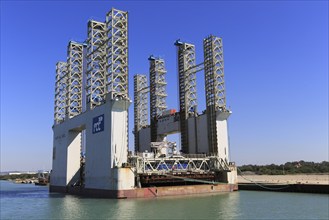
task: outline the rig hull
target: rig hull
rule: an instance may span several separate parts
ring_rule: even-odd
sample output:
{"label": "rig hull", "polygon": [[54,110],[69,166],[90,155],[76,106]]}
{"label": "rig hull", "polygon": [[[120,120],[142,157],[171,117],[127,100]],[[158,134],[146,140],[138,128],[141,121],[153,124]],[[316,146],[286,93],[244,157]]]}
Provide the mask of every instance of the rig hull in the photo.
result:
{"label": "rig hull", "polygon": [[54,186],[50,185],[50,192],[66,193],[69,194],[89,197],[106,198],[124,199],[135,198],[153,198],[157,197],[185,195],[202,194],[212,194],[224,192],[232,192],[238,190],[238,184],[215,184],[213,185],[203,184],[201,185],[172,186],[150,187],[138,188],[134,189],[124,190],[111,190],[93,189],[70,187]]}

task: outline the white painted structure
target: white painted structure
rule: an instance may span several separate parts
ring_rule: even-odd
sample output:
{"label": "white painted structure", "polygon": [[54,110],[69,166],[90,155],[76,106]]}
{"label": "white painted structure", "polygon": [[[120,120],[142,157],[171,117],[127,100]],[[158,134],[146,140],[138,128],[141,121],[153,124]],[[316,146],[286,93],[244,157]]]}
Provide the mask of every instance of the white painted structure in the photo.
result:
{"label": "white painted structure", "polygon": [[[183,42],[179,39],[175,43],[177,50],[178,70],[179,104],[179,113],[170,109],[166,110],[166,90],[165,71],[158,73],[151,61],[150,70],[150,82],[149,86],[150,90],[146,90],[147,86],[147,79],[146,75],[136,75],[134,79],[144,79],[142,84],[135,81],[134,87],[135,97],[138,97],[135,101],[135,151],[153,151],[150,145],[151,142],[158,142],[165,141],[168,134],[180,133],[181,139],[181,152],[186,155],[189,154],[204,154],[212,157],[216,157],[223,163],[221,173],[231,183],[236,183],[236,174],[235,165],[229,161],[229,144],[227,118],[233,113],[226,106],[226,98],[224,74],[224,67],[223,46],[222,39],[216,36],[210,35],[203,40],[204,54],[204,62],[196,65],[195,56],[195,45]],[[196,94],[196,73],[204,69],[205,83],[206,108],[201,115],[197,113],[197,108],[198,104]],[[150,91],[150,107],[151,111],[150,118],[150,126],[146,126],[147,118],[147,100],[139,97],[147,97],[147,91]],[[152,61],[158,60],[152,56],[148,59]],[[143,123],[139,120],[143,114]],[[162,79],[160,83],[154,79]],[[158,90],[162,92],[155,92]]]}
{"label": "white painted structure", "polygon": [[71,186],[80,179],[81,133],[84,129],[86,136],[85,169],[84,175],[86,189],[98,189],[115,190],[130,189],[134,188],[134,174],[130,169],[121,167],[127,162],[128,153],[127,118],[128,108],[132,102],[124,99],[111,100],[109,95],[105,103],[96,107],[92,110],[88,110],[53,127],[54,135],[54,145],[53,168],[51,178],[51,185],[61,187]]}
{"label": "white painted structure", "polygon": [[[195,47],[191,44],[176,42],[178,48],[180,113],[166,108],[166,72],[164,59],[150,56],[150,86],[147,86],[147,77],[139,74],[134,79],[135,105],[135,143],[136,151],[143,152],[141,157],[139,153],[128,156],[128,109],[131,103],[128,94],[128,12],[113,9],[107,13],[105,23],[92,20],[88,22],[88,39],[83,43],[69,42],[66,62],[58,62],[56,72],[53,153],[52,170],[50,184],[50,191],[76,193],[106,196],[118,198],[156,196],[159,191],[146,188],[140,190],[142,182],[146,186],[153,183],[160,184],[162,177],[171,174],[173,180],[180,175],[200,178],[199,175],[229,184],[218,191],[232,191],[236,181],[236,172],[234,164],[229,164],[228,146],[227,119],[231,113],[226,107],[222,43],[221,39],[211,35],[204,40],[204,64],[206,87],[206,100],[207,108],[204,114],[198,115],[196,109],[197,105],[196,94],[196,72],[203,69],[202,65],[195,65]],[[166,142],[166,135],[181,132],[183,156],[177,152],[175,143]],[[167,187],[162,195],[172,195],[174,190],[181,190],[181,194],[188,193],[181,187]],[[147,117],[147,92],[150,92],[150,126]],[[209,192],[212,188],[204,187],[206,191],[201,190],[196,192]],[[186,154],[201,154],[195,158]],[[171,149],[171,157],[167,153],[167,148]]]}
{"label": "white painted structure", "polygon": [[51,177],[50,190],[57,191],[69,190],[68,188],[78,186],[85,189],[110,190],[125,190],[134,188],[134,175],[130,168],[124,168],[128,158],[128,109],[131,103],[128,94],[128,12],[112,8],[106,15],[106,22],[101,22],[92,20],[88,21],[88,37],[84,44],[70,41],[67,52],[67,62],[58,62],[56,72],[55,101],[53,155],[53,161]]}
{"label": "white painted structure", "polygon": [[[199,115],[195,117],[191,117],[187,119],[188,129],[189,135],[188,133],[189,150],[188,148],[190,154],[199,154],[201,153],[210,154],[208,144],[208,134],[207,117],[207,113]],[[232,111],[224,111],[226,112],[216,111],[216,121],[217,143],[217,155],[221,158],[228,162],[229,162],[229,148],[228,137],[227,118],[231,115]],[[176,117],[176,115],[168,115],[158,119],[157,124],[158,139],[162,139],[168,135],[181,132],[179,117]],[[150,127],[146,127],[139,130],[139,140],[141,148],[141,152],[147,151],[151,152],[150,141]]]}

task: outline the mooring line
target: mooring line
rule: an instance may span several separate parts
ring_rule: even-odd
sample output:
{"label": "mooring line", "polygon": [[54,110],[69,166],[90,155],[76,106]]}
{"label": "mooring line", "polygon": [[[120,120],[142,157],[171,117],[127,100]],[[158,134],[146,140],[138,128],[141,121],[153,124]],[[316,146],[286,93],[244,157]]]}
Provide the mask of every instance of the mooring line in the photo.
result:
{"label": "mooring line", "polygon": [[285,189],[290,187],[290,185],[288,184],[281,184],[286,186],[278,188],[275,188],[267,187],[263,185],[252,180],[246,178],[241,174],[242,172],[238,167],[237,169],[240,173],[239,175],[244,179],[251,182],[260,187],[265,189],[272,190],[280,190]]}

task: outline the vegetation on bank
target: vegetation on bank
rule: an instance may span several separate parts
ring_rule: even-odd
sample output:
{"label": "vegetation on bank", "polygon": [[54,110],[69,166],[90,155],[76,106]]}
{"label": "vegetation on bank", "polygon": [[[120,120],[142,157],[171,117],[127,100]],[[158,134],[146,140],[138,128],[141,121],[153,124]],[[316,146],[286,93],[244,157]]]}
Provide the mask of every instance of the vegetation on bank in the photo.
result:
{"label": "vegetation on bank", "polygon": [[[301,160],[302,161],[289,162],[279,165],[274,164],[266,165],[243,165],[238,167],[239,171],[243,172],[245,174],[268,175],[273,175],[296,174],[314,174],[329,173],[329,161],[324,161],[319,163],[313,162],[308,162]],[[36,179],[38,176],[38,174],[15,174],[11,175],[0,175],[0,180],[5,180],[32,179]]]}
{"label": "vegetation on bank", "polygon": [[261,175],[275,175],[296,174],[302,174],[329,173],[329,163],[328,161],[324,161],[319,163],[313,162],[308,162],[301,160],[302,161],[289,162],[279,165],[272,164],[268,165],[246,165],[240,166],[238,167],[240,171],[246,174],[251,173]]}
{"label": "vegetation on bank", "polygon": [[38,175],[39,174],[15,174],[11,175],[0,175],[0,180],[10,180],[25,179],[36,179]]}

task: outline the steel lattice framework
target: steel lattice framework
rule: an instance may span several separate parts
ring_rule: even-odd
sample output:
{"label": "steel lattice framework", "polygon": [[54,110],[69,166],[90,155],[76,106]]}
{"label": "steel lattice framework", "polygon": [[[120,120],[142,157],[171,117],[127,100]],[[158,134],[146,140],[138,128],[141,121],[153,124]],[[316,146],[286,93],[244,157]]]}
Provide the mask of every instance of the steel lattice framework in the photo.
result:
{"label": "steel lattice framework", "polygon": [[216,110],[224,111],[226,107],[225,93],[224,70],[223,48],[222,43],[222,39],[211,35],[203,40],[204,52],[204,66],[205,78],[206,98],[208,129],[209,152],[218,153],[217,143]]}
{"label": "steel lattice framework", "polygon": [[112,98],[119,97],[128,98],[128,12],[118,10],[112,8],[112,10],[107,14],[106,19],[108,41],[107,48],[107,86],[107,90],[112,93]]}
{"label": "steel lattice framework", "polygon": [[83,55],[84,45],[76,42],[70,41],[68,47],[67,65],[68,73],[68,83],[67,90],[68,88],[67,111],[68,117],[71,118],[81,113],[82,111],[82,89],[83,61],[84,57]]}
{"label": "steel lattice framework", "polygon": [[92,109],[96,106],[101,104],[105,100],[106,88],[106,53],[107,31],[105,23],[92,20],[88,22],[87,57],[87,80],[86,84],[87,94],[87,100],[90,101],[90,108]]}
{"label": "steel lattice framework", "polygon": [[214,105],[216,110],[225,109],[226,107],[225,87],[224,74],[224,65],[223,50],[222,39],[211,35],[204,40],[204,63],[206,86],[206,105],[209,106]]}
{"label": "steel lattice framework", "polygon": [[56,74],[55,95],[55,108],[54,119],[56,124],[57,124],[65,120],[66,112],[67,92],[67,63],[65,62],[58,62],[56,65]]}
{"label": "steel lattice framework", "polygon": [[195,46],[192,44],[184,43],[177,40],[175,44],[177,47],[178,64],[179,86],[179,94],[180,110],[181,142],[182,152],[187,153],[189,148],[188,143],[188,129],[187,120],[196,110],[197,106],[196,83],[196,72],[191,70],[191,68],[195,67]]}
{"label": "steel lattice framework", "polygon": [[212,172],[216,170],[231,170],[231,169],[225,160],[217,156],[195,155],[192,154],[191,156],[201,156],[199,157],[193,157],[171,158],[144,158],[140,156],[133,157],[130,162],[136,167],[136,173],[153,174],[169,174],[174,172],[185,173],[183,172],[198,173],[205,173]]}
{"label": "steel lattice framework", "polygon": [[159,115],[160,116],[163,112],[163,111],[167,109],[166,102],[167,93],[166,92],[166,86],[167,84],[165,78],[166,73],[165,64],[164,60],[160,58],[156,58],[152,56],[149,58],[150,64],[150,104],[151,126],[151,141],[156,141],[157,136],[156,121]]}
{"label": "steel lattice framework", "polygon": [[139,142],[139,133],[140,129],[147,126],[148,122],[148,96],[149,88],[147,82],[147,77],[146,75],[136,74],[138,75],[134,75],[134,123],[135,145],[135,151],[140,151]]}
{"label": "steel lattice framework", "polygon": [[165,66],[165,62],[163,59],[159,58],[149,57],[150,63],[150,104],[151,118],[157,118],[167,108],[166,103],[166,99],[167,95],[166,90],[166,86],[167,84],[165,79],[166,71]]}
{"label": "steel lattice framework", "polygon": [[180,105],[180,112],[184,111],[185,115],[185,119],[189,117],[189,112],[195,112],[197,105],[196,82],[196,72],[190,69],[196,66],[195,59],[195,45],[186,43],[182,43],[176,42],[177,48],[178,61],[179,83]]}

